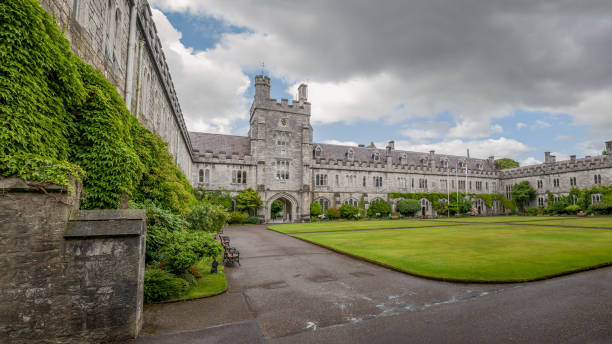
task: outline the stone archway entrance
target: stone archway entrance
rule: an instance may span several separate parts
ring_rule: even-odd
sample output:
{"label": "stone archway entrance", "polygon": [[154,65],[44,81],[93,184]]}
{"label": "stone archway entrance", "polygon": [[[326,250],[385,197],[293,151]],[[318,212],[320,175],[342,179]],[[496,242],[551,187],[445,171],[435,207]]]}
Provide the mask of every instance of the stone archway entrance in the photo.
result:
{"label": "stone archway entrance", "polygon": [[279,193],[270,198],[267,202],[266,213],[266,222],[275,223],[288,223],[293,222],[298,220],[297,214],[298,212],[298,204],[295,198],[291,195],[287,193]]}
{"label": "stone archway entrance", "polygon": [[292,206],[290,201],[283,197],[280,197],[272,202],[269,210],[270,222],[275,223],[288,223],[292,222]]}

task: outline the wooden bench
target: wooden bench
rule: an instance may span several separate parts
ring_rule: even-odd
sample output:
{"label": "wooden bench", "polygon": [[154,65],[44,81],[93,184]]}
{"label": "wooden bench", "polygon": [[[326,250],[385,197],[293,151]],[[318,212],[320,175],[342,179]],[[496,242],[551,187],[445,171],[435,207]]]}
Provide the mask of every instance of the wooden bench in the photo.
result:
{"label": "wooden bench", "polygon": [[231,247],[227,246],[229,247],[226,247],[223,256],[223,261],[225,265],[238,263],[239,266],[240,264],[239,258],[240,254],[240,252],[235,248]]}

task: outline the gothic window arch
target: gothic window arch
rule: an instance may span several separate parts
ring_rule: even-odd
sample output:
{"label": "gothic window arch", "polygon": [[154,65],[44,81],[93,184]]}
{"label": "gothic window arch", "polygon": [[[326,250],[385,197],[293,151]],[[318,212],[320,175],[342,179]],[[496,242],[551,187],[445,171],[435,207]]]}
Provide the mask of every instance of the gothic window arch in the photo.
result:
{"label": "gothic window arch", "polygon": [[344,204],[348,204],[356,207],[358,206],[358,201],[352,198],[350,198],[346,200],[342,203]]}
{"label": "gothic window arch", "polygon": [[204,181],[204,171],[205,170],[201,169],[199,171],[199,183],[203,183]]}
{"label": "gothic window arch", "polygon": [[113,37],[112,29],[113,27],[113,4],[112,0],[108,0],[107,3],[106,17],[105,38],[105,42],[106,44],[105,49],[105,53],[107,57],[111,57],[111,51],[112,43],[111,41]]}
{"label": "gothic window arch", "polygon": [[210,170],[208,169],[206,169],[204,175],[204,182],[208,184],[209,182],[210,184]]}
{"label": "gothic window arch", "polygon": [[315,201],[318,203],[322,206],[323,211],[326,211],[329,207],[329,200],[325,198],[320,198]]}
{"label": "gothic window arch", "polygon": [[114,21],[112,51],[113,61],[118,63],[118,64],[122,63],[120,61],[120,52],[117,51],[117,45],[118,45],[120,41],[121,31],[121,18],[122,20],[121,12],[119,8],[118,7],[115,11],[115,16]]}

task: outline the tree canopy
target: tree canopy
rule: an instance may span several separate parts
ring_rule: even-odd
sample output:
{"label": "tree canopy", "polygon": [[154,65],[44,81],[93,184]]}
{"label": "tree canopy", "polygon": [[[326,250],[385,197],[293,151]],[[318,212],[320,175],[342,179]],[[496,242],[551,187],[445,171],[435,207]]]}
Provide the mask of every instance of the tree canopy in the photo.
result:
{"label": "tree canopy", "polygon": [[523,210],[525,206],[531,201],[535,199],[536,195],[536,191],[531,186],[528,181],[523,181],[513,186],[511,193],[512,199],[519,209]]}
{"label": "tree canopy", "polygon": [[508,169],[510,168],[519,167],[519,163],[516,161],[512,159],[506,158],[503,158],[495,160],[495,167],[498,169]]}
{"label": "tree canopy", "polygon": [[251,188],[246,189],[241,191],[235,198],[237,209],[243,211],[247,211],[250,215],[254,215],[257,210],[263,207],[263,203],[257,192]]}

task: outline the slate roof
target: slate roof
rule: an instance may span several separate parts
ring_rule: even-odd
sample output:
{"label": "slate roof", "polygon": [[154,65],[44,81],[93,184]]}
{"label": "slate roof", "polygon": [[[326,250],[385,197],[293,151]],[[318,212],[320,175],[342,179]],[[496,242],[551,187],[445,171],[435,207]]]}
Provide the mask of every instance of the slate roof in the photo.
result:
{"label": "slate roof", "polygon": [[[314,143],[312,147],[320,146],[322,150],[321,155],[321,159],[332,160],[343,160],[347,159],[347,153],[350,148],[354,153],[353,161],[366,162],[374,162],[373,155],[378,152],[382,164],[386,163],[386,158],[387,154],[386,149],[379,148],[359,147],[319,143]],[[477,164],[481,163],[485,171],[494,171],[495,167],[489,163],[488,159],[482,159],[470,158],[459,156],[440,154],[435,154],[434,158],[436,161],[436,167],[442,167],[442,160],[448,160],[451,168],[457,166],[457,161],[468,161],[468,169],[477,169]],[[422,166],[421,159],[430,159],[430,153],[397,150],[392,150],[392,164],[400,164],[400,158],[405,155],[407,161],[401,164],[409,165]]]}
{"label": "slate roof", "polygon": [[251,151],[250,146],[250,141],[248,137],[229,135],[207,133],[195,132],[191,132],[189,133],[194,150],[199,150],[200,155],[210,151],[214,154],[219,154],[221,151],[231,155],[235,153],[240,156],[249,155]]}

